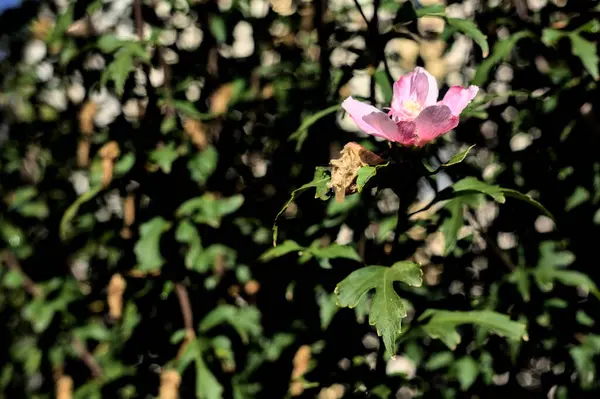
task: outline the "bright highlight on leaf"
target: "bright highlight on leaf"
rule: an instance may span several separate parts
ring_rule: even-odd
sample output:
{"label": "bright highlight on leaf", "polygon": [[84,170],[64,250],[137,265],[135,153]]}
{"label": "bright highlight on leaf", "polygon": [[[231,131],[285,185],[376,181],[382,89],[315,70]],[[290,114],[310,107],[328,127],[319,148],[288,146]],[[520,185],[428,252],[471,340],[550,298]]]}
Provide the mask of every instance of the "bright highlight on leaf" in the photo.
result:
{"label": "bright highlight on leaf", "polygon": [[369,323],[376,327],[378,335],[382,336],[387,351],[393,355],[395,351],[395,341],[397,336],[401,331],[401,321],[406,315],[406,310],[402,301],[394,289],[393,283],[399,281],[414,287],[422,286],[422,270],[418,264],[408,261],[396,262],[392,267],[376,266],[367,266],[352,273],[337,285],[335,290],[338,306],[353,308],[357,306],[363,296],[373,289],[375,290],[371,303],[369,314]]}

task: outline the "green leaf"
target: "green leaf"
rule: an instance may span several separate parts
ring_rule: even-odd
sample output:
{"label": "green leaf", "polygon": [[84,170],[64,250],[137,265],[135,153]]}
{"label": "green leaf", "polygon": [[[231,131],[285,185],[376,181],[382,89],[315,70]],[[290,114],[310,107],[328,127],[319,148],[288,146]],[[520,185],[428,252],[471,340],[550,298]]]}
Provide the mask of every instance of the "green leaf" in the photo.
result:
{"label": "green leaf", "polygon": [[361,263],[361,258],[353,247],[348,245],[341,245],[334,243],[324,247],[310,247],[305,250],[313,255],[317,258],[322,259],[330,259],[341,258],[354,260]]}
{"label": "green leaf", "polygon": [[121,177],[127,173],[131,169],[135,163],[135,156],[132,152],[128,152],[130,153],[125,154],[115,163],[114,170],[114,177],[116,178]]}
{"label": "green leaf", "polygon": [[15,190],[13,194],[9,197],[10,199],[8,202],[9,208],[10,210],[18,208],[23,205],[35,198],[38,193],[36,188],[32,186],[26,186]]}
{"label": "green leaf", "polygon": [[39,219],[44,219],[48,217],[49,213],[49,209],[46,203],[39,201],[36,201],[25,204],[18,208],[18,212],[25,217],[31,217]]}
{"label": "green leaf", "polygon": [[595,323],[594,319],[592,318],[586,313],[582,310],[578,310],[576,314],[576,318],[577,322],[583,325],[588,327],[592,327]]}
{"label": "green leaf", "polygon": [[96,44],[99,50],[105,53],[112,53],[122,48],[127,41],[123,41],[113,34],[103,34],[98,40]]}
{"label": "green leaf", "polygon": [[122,96],[124,92],[124,87],[127,79],[134,68],[133,56],[132,53],[124,49],[120,49],[115,55],[114,59],[105,69],[101,77],[101,85],[105,86],[108,81],[113,81],[114,83],[116,93],[120,96]]}
{"label": "green leaf", "polygon": [[179,223],[176,232],[176,240],[188,246],[185,256],[185,261],[184,261],[186,268],[196,270],[197,261],[201,254],[202,250],[201,239],[197,229],[189,220],[184,220]]}
{"label": "green leaf", "polygon": [[206,224],[217,229],[220,226],[222,218],[236,211],[242,206],[245,198],[241,195],[236,195],[225,198],[216,198],[213,194],[205,193],[204,195],[188,200],[181,205],[176,212],[177,217],[191,217],[195,223]]}
{"label": "green leaf", "polygon": [[331,322],[333,318],[339,309],[336,303],[336,297],[335,293],[327,293],[320,285],[315,289],[317,297],[317,302],[319,306],[319,313],[321,324],[322,330],[326,330]]}
{"label": "green leaf", "polygon": [[160,130],[161,134],[166,134],[171,132],[177,128],[177,119],[176,115],[172,115],[165,117],[161,123]]}
{"label": "green leaf", "polygon": [[565,267],[571,264],[575,261],[575,256],[572,252],[560,249],[556,242],[550,241],[544,241],[539,246],[540,257],[538,261],[537,268],[546,268]]}
{"label": "green leaf", "polygon": [[69,206],[63,215],[60,222],[59,230],[59,234],[62,241],[66,241],[68,239],[71,232],[71,222],[76,215],[81,205],[95,197],[101,190],[103,188],[100,186],[96,186],[91,188],[76,199],[73,204]]}
{"label": "green leaf", "polygon": [[178,100],[174,100],[172,103],[175,109],[185,115],[192,118],[202,121],[210,120],[215,118],[216,116],[212,114],[208,113],[203,113],[196,109],[192,103],[188,101]]}
{"label": "green leaf", "polygon": [[191,178],[201,184],[204,184],[217,168],[218,158],[218,153],[215,147],[210,144],[207,148],[197,154],[189,160],[187,166],[191,174]]}
{"label": "green leaf", "polygon": [[429,371],[433,371],[441,369],[450,366],[454,360],[454,354],[449,351],[444,351],[442,352],[438,352],[431,355],[431,356],[425,365],[424,368]]}
{"label": "green leaf", "polygon": [[154,217],[154,218],[140,226],[140,237],[135,245],[134,250],[138,264],[137,268],[142,271],[146,272],[159,270],[164,263],[165,260],[162,256],[160,250],[160,238],[163,233],[171,228],[171,224],[161,217]]}
{"label": "green leaf", "polygon": [[450,213],[450,217],[446,218],[440,227],[440,231],[443,235],[444,239],[444,255],[446,255],[453,251],[456,246],[459,230],[464,226],[463,209],[463,203],[460,197],[447,202],[445,207]]}
{"label": "green leaf", "polygon": [[585,335],[581,345],[571,348],[569,351],[575,365],[579,379],[581,388],[587,390],[591,388],[595,385],[596,375],[596,363],[594,360],[595,356],[600,355],[600,336],[594,335]]}
{"label": "green leaf", "polygon": [[285,255],[292,252],[298,252],[303,250],[304,248],[295,242],[291,240],[287,240],[275,247],[269,249],[260,256],[259,260],[263,262],[267,262],[271,260]]}
{"label": "green leaf", "polygon": [[530,298],[530,275],[522,266],[518,266],[508,277],[508,281],[516,285],[519,292],[523,298],[524,302],[529,302]]}
{"label": "green leaf", "polygon": [[456,327],[463,324],[472,324],[480,326],[508,339],[513,340],[528,339],[525,325],[511,320],[508,316],[492,311],[447,311],[441,310],[429,309],[418,318],[421,320],[431,317],[428,323],[423,326],[424,331],[433,338],[442,340],[453,351],[462,339],[456,330]]}
{"label": "green leaf", "polygon": [[569,211],[589,200],[591,196],[588,190],[587,191],[584,187],[578,186],[572,194],[567,198],[565,207],[565,211]]}
{"label": "green leaf", "polygon": [[235,306],[226,304],[228,305],[219,305],[204,317],[199,326],[200,331],[205,332],[213,328],[218,325],[225,324],[230,324],[237,332],[244,343],[247,344],[250,337],[257,338],[262,334],[262,327],[260,324],[260,313],[256,308],[249,306],[239,308]]}
{"label": "green leaf", "polygon": [[556,45],[556,43],[562,38],[569,34],[568,33],[560,30],[545,28],[542,32],[542,43],[548,47]]}
{"label": "green leaf", "polygon": [[393,281],[400,281],[412,286],[422,286],[422,271],[417,263],[406,261],[395,263],[392,267],[376,266],[370,266],[362,268],[352,273],[336,286],[335,292],[338,306],[354,308],[368,291],[375,289],[369,314],[369,323],[376,326],[378,335],[383,336],[384,343],[388,352],[395,354],[395,339],[401,331],[401,319],[407,315],[403,302],[396,292],[393,286]]}
{"label": "green leaf", "polygon": [[487,41],[487,37],[482,33],[474,22],[470,20],[461,19],[453,18],[446,18],[447,21],[451,26],[465,34],[473,39],[476,44],[481,48],[483,57],[486,58],[489,53],[489,46]]}
{"label": "green leaf", "polygon": [[511,189],[502,188],[502,192],[505,196],[510,197],[526,202],[535,207],[543,214],[551,219],[555,221],[553,214],[546,209],[541,203],[531,197],[530,195],[521,193],[515,190]]}
{"label": "green leaf", "polygon": [[470,194],[474,192],[478,192],[489,195],[496,201],[500,203],[504,203],[505,199],[502,187],[495,185],[491,185],[487,183],[481,181],[474,177],[467,177],[453,184],[452,188],[455,194],[461,195]]}
{"label": "green leaf", "polygon": [[9,289],[13,289],[21,287],[23,285],[24,279],[23,275],[17,271],[10,269],[12,270],[8,270],[4,277],[2,282],[4,287],[8,288]]}
{"label": "green leaf", "polygon": [[389,162],[384,164],[373,166],[364,166],[359,169],[357,173],[356,183],[358,192],[362,192],[362,191],[369,180],[376,175],[377,171],[381,168],[389,165]]}
{"label": "green leaf", "polygon": [[221,16],[217,15],[212,15],[209,20],[209,29],[212,34],[215,38],[218,43],[224,43],[227,38],[227,28],[224,20]]}
{"label": "green leaf", "polygon": [[149,157],[152,162],[156,163],[165,174],[169,174],[171,172],[173,163],[179,156],[174,142],[170,142],[166,145],[156,149],[151,152]]}
{"label": "green leaf", "polygon": [[329,190],[328,184],[331,178],[326,172],[326,168],[317,167],[312,181],[305,184],[292,192],[290,198],[278,213],[275,218],[273,228],[273,246],[277,245],[278,228],[277,223],[280,216],[284,213],[287,208],[296,197],[305,191],[311,188],[315,188],[316,192],[314,197],[324,200],[329,198],[328,194]]}
{"label": "green leaf", "polygon": [[200,399],[223,399],[223,387],[216,378],[210,371],[200,356],[195,361],[196,367],[196,397]]}
{"label": "green leaf", "polygon": [[314,124],[322,118],[340,109],[340,104],[336,104],[323,110],[317,112],[303,119],[300,127],[293,133],[289,136],[288,141],[296,141],[296,152],[300,151],[304,142],[308,136],[308,129]]}
{"label": "green leaf", "polygon": [[532,32],[522,31],[514,34],[506,39],[497,41],[494,46],[491,55],[481,62],[477,68],[471,84],[479,86],[482,86],[488,79],[490,72],[494,66],[506,59],[510,54],[513,48],[516,46],[517,42],[524,38],[533,36]]}
{"label": "green leaf", "polygon": [[552,287],[547,284],[557,281],[565,285],[585,289],[600,299],[600,292],[592,279],[585,274],[577,271],[548,268],[541,268],[535,272],[536,281],[542,290],[546,291]]}
{"label": "green leaf", "polygon": [[416,8],[416,13],[417,17],[431,16],[444,17],[445,17],[446,13],[445,12],[445,6],[441,4],[435,4],[435,5],[420,7]]}
{"label": "green leaf", "polygon": [[447,162],[439,166],[442,168],[448,167],[462,162],[464,161],[471,149],[475,147],[475,145],[471,145],[471,146],[460,152],[452,156]]}
{"label": "green leaf", "polygon": [[469,194],[475,192],[479,192],[491,196],[496,202],[505,203],[506,196],[521,200],[534,206],[544,214],[554,221],[554,216],[540,203],[529,195],[521,193],[515,190],[503,188],[499,186],[486,183],[479,180],[474,177],[467,177],[453,184],[452,187],[454,194],[461,195]]}
{"label": "green leaf", "polygon": [[469,356],[465,356],[455,362],[453,366],[454,371],[459,382],[462,391],[466,391],[476,380],[479,374],[479,365],[473,358]]}
{"label": "green leaf", "polygon": [[587,40],[577,34],[574,33],[569,35],[571,42],[573,55],[579,57],[584,66],[596,81],[600,78],[599,65],[600,59],[597,54],[596,43]]}

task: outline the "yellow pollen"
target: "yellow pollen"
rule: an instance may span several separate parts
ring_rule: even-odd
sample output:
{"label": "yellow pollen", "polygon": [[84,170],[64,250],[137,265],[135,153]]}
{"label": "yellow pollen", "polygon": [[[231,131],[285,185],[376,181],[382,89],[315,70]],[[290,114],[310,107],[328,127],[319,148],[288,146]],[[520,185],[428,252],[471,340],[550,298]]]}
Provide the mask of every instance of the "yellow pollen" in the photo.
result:
{"label": "yellow pollen", "polygon": [[421,110],[421,106],[418,102],[410,100],[404,100],[402,104],[402,106],[406,112],[410,113],[411,114],[416,114],[420,112]]}

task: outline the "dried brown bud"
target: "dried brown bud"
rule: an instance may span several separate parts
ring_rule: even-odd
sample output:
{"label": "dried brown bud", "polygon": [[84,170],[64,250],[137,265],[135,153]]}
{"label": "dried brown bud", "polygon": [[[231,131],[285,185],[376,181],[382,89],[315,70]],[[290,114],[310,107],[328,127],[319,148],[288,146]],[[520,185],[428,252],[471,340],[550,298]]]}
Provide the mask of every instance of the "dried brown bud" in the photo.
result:
{"label": "dried brown bud", "polygon": [[54,22],[52,18],[46,16],[42,16],[32,22],[30,26],[30,30],[33,36],[37,39],[42,40],[46,40],[47,37],[54,24]]}
{"label": "dried brown bud", "polygon": [[84,138],[79,140],[77,150],[77,163],[78,167],[83,168],[87,167],[89,162],[90,145],[90,141]]}
{"label": "dried brown bud", "polygon": [[219,87],[210,97],[210,112],[214,114],[219,115],[224,114],[228,110],[228,106],[233,94],[233,83],[228,83]]}
{"label": "dried brown bud", "polygon": [[91,34],[93,30],[88,17],[85,17],[80,19],[73,22],[68,28],[66,32],[66,36],[77,37],[86,37]]}
{"label": "dried brown bud", "polygon": [[311,359],[311,347],[307,345],[301,345],[298,349],[293,359],[292,380],[296,380],[306,374],[308,370],[309,363]]}
{"label": "dried brown bud", "polygon": [[96,114],[97,110],[97,104],[91,101],[87,101],[82,107],[80,111],[78,116],[79,120],[79,124],[80,130],[82,134],[89,135],[93,133],[94,129],[93,120]]}
{"label": "dried brown bud", "polygon": [[183,124],[184,131],[190,138],[194,144],[199,150],[203,150],[207,147],[208,143],[205,125],[201,122],[193,119],[186,119]]}
{"label": "dried brown bud", "polygon": [[181,377],[177,371],[172,369],[170,370],[164,370],[161,374],[160,380],[159,397],[161,399],[177,399],[179,386],[181,382]]}
{"label": "dried brown bud", "polygon": [[107,143],[99,150],[99,154],[101,158],[103,158],[113,160],[117,158],[120,154],[120,150],[118,145],[116,141],[111,141]]}
{"label": "dried brown bud", "polygon": [[56,386],[56,399],[71,399],[73,391],[73,381],[71,377],[67,375],[63,375],[58,378]]}
{"label": "dried brown bud", "polygon": [[123,208],[123,212],[124,226],[129,227],[134,223],[135,219],[135,198],[134,194],[129,193],[124,201]]}
{"label": "dried brown bud", "polygon": [[126,286],[126,282],[122,276],[118,274],[113,275],[110,281],[107,292],[107,300],[109,308],[109,314],[112,319],[116,320],[120,319],[122,315],[123,301],[123,295]]}
{"label": "dried brown bud", "polygon": [[251,280],[247,282],[246,282],[244,286],[244,291],[245,289],[246,294],[251,295],[251,296],[257,294],[260,289],[260,283],[255,280]]}
{"label": "dried brown bud", "polygon": [[334,189],[336,196],[336,200],[341,203],[344,199],[346,194],[350,194],[356,191],[355,180],[359,169],[363,166],[380,164],[384,162],[382,158],[358,144],[350,141],[341,151],[341,158],[329,161],[332,167],[331,179],[329,186]]}

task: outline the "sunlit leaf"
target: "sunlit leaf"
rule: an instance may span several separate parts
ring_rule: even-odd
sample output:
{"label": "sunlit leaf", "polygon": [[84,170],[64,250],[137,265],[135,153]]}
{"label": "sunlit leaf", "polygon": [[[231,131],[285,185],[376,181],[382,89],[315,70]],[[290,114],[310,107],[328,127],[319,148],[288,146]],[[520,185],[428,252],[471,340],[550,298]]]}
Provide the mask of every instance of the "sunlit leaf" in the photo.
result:
{"label": "sunlit leaf", "polygon": [[411,262],[405,261],[395,263],[392,267],[376,266],[367,266],[352,273],[336,286],[337,304],[341,307],[355,307],[363,296],[370,290],[375,289],[369,314],[369,323],[375,326],[379,335],[383,337],[386,349],[391,353],[395,354],[395,341],[397,336],[401,331],[401,321],[407,314],[403,303],[393,287],[393,282],[400,281],[412,286],[422,286],[422,272],[418,264]]}
{"label": "sunlit leaf", "polygon": [[160,241],[161,235],[171,227],[171,223],[160,217],[154,217],[154,218],[140,226],[140,237],[134,248],[134,252],[138,263],[138,269],[145,272],[154,271],[159,270],[165,261],[160,252]]}
{"label": "sunlit leaf", "polygon": [[149,157],[151,161],[156,163],[164,173],[169,174],[171,171],[173,162],[177,159],[179,155],[177,151],[176,146],[174,142],[171,142],[166,145],[158,148],[152,151]]}
{"label": "sunlit leaf", "polygon": [[430,317],[429,322],[423,326],[423,330],[433,338],[442,340],[449,348],[454,350],[461,340],[461,338],[456,329],[459,325],[468,324],[472,324],[477,325],[506,338],[512,340],[528,339],[525,325],[511,320],[508,316],[492,311],[447,311],[441,310],[429,309],[419,317],[419,321]]}
{"label": "sunlit leaf", "polygon": [[460,384],[461,390],[466,391],[474,383],[478,376],[480,371],[480,366],[473,358],[469,356],[465,356],[456,361],[453,365],[454,371]]}
{"label": "sunlit leaf", "polygon": [[487,41],[487,37],[482,33],[474,22],[470,20],[461,19],[453,18],[446,18],[448,24],[460,31],[466,35],[472,38],[477,45],[481,48],[483,57],[486,58],[489,53],[489,46]]}
{"label": "sunlit leaf", "polygon": [[275,247],[269,249],[261,255],[260,260],[263,262],[267,262],[271,260],[285,255],[289,253],[296,252],[303,250],[303,247],[299,245],[295,242],[291,240],[287,240],[280,244]]}
{"label": "sunlit leaf", "polygon": [[277,242],[278,228],[277,223],[280,216],[281,216],[296,197],[305,191],[311,188],[315,188],[316,192],[314,197],[324,200],[329,198],[328,194],[329,190],[328,184],[331,178],[329,174],[327,174],[325,168],[316,168],[314,176],[312,181],[303,185],[299,188],[292,191],[290,199],[286,202],[275,218],[273,228],[273,245],[276,246]]}

